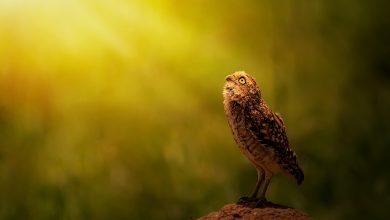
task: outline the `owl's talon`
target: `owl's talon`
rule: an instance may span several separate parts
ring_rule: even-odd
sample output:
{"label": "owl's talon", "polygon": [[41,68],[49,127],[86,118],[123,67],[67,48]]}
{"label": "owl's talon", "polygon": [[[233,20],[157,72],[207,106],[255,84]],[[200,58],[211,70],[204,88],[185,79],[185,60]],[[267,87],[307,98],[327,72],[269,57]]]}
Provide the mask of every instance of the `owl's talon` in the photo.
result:
{"label": "owl's talon", "polygon": [[249,197],[243,196],[245,197],[241,197],[237,202],[237,204],[246,205],[254,203],[257,203],[258,201],[258,199],[253,197]]}
{"label": "owl's talon", "polygon": [[239,201],[238,199],[237,204],[243,204],[247,202],[248,202],[249,197],[244,197],[246,196],[239,198]]}
{"label": "owl's talon", "polygon": [[257,208],[262,207],[267,205],[268,201],[264,198],[262,199],[260,199],[256,202],[255,207]]}

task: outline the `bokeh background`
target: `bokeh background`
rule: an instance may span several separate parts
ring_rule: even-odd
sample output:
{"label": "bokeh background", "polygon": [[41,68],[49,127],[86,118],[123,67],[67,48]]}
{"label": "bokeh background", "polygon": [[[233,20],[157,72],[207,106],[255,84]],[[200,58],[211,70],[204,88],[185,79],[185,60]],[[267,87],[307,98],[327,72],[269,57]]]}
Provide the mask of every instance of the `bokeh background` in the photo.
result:
{"label": "bokeh background", "polygon": [[229,131],[223,110],[221,93],[225,75],[242,69],[255,76],[269,105],[284,116],[291,144],[298,156],[307,177],[300,188],[289,178],[279,175],[275,177],[268,192],[268,200],[297,208],[318,219],[388,219],[390,200],[390,114],[390,18],[388,1],[271,1],[208,1],[142,0],[88,1],[0,0],[0,219],[190,219],[204,215],[251,192],[256,180],[256,171],[239,152]]}

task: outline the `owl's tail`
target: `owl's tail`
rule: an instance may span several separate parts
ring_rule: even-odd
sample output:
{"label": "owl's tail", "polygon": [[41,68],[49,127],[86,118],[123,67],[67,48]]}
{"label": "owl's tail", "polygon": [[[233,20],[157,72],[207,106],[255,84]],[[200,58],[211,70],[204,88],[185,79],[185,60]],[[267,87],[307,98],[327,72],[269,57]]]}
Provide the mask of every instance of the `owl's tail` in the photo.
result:
{"label": "owl's tail", "polygon": [[298,165],[297,168],[293,170],[293,172],[291,173],[295,178],[297,182],[298,186],[299,185],[303,182],[304,178],[304,174],[302,170]]}
{"label": "owl's tail", "polygon": [[299,167],[297,157],[295,153],[289,148],[288,147],[281,150],[277,151],[279,154],[279,164],[280,164],[283,171],[288,175],[292,176],[296,180],[298,185],[299,185],[303,182],[304,178],[304,174],[301,168]]}
{"label": "owl's tail", "polygon": [[293,163],[295,164],[290,164],[289,166],[285,166],[284,165],[285,171],[287,174],[292,176],[296,181],[299,186],[303,181],[304,179],[304,174],[302,170],[298,165],[299,164]]}

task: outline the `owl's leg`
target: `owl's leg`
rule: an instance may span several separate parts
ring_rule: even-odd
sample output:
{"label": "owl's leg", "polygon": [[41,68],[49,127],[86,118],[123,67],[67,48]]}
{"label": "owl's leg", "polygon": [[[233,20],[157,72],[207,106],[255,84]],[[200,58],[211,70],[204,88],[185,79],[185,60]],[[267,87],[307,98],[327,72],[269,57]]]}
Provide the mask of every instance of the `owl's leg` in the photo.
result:
{"label": "owl's leg", "polygon": [[250,197],[241,197],[237,203],[238,204],[244,204],[249,205],[252,207],[256,207],[257,201],[258,203],[257,195],[260,187],[264,181],[265,177],[265,173],[263,169],[260,168],[259,170],[257,167],[257,182],[253,192]]}
{"label": "owl's leg", "polygon": [[265,195],[271,180],[273,175],[272,173],[266,170],[264,170],[265,172],[265,181],[263,189],[259,198],[255,205],[255,207],[261,207],[266,206],[268,202],[267,201],[265,197]]}
{"label": "owl's leg", "polygon": [[265,200],[265,195],[271,180],[273,176],[274,175],[270,172],[265,171],[265,183],[263,189],[263,190],[259,199],[261,200]]}
{"label": "owl's leg", "polygon": [[252,199],[256,199],[257,197],[258,192],[260,187],[264,180],[265,174],[264,170],[260,169],[257,169],[257,182],[253,192],[251,196],[249,197]]}

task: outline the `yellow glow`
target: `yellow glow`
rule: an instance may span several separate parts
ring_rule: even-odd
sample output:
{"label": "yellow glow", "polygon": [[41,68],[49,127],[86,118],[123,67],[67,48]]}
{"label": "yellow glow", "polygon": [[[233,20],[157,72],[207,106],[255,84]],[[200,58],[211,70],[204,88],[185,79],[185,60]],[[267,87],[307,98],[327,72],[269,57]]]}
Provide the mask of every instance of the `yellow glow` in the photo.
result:
{"label": "yellow glow", "polygon": [[0,50],[1,66],[4,72],[8,68],[26,70],[30,73],[35,72],[78,74],[77,71],[84,71],[89,68],[98,69],[112,65],[112,58],[118,62],[125,62],[128,67],[145,61],[149,53],[172,56],[180,50],[185,50],[189,43],[188,31],[183,26],[172,20],[162,11],[148,5],[144,5],[143,1],[69,1],[0,1],[0,28],[1,34]]}

